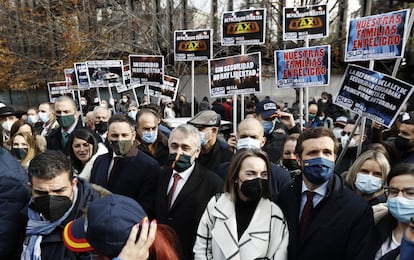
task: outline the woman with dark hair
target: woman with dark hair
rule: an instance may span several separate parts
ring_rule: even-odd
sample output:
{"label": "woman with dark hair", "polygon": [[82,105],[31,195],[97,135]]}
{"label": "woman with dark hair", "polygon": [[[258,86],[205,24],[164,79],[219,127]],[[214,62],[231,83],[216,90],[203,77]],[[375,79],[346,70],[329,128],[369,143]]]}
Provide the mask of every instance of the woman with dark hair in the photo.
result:
{"label": "woman with dark hair", "polygon": [[92,167],[95,160],[98,156],[104,154],[108,152],[108,150],[103,143],[98,143],[95,138],[92,132],[87,129],[76,129],[70,136],[68,141],[69,147],[71,147],[69,156],[73,167],[77,175],[89,181]]}
{"label": "woman with dark hair", "polygon": [[[47,142],[46,144],[46,139],[42,136],[37,134],[34,128],[28,121],[21,119],[20,119],[13,123],[13,124],[10,131],[10,135],[11,137],[15,135],[17,133],[21,133],[25,132],[31,135],[35,141],[36,144],[40,152],[42,152],[46,150]],[[9,144],[11,148],[11,143],[9,140]]]}
{"label": "woman with dark hair", "polygon": [[269,181],[270,162],[266,153],[259,149],[242,149],[237,152],[230,162],[224,186],[224,194],[213,197],[208,204],[199,224],[194,250],[196,259],[227,259],[229,255],[239,259],[287,259],[288,233],[287,224],[279,207],[270,200]]}
{"label": "woman with dark hair", "polygon": [[386,216],[382,218],[376,226],[377,241],[376,246],[377,253],[376,254],[375,259],[395,259],[399,254],[399,250],[404,231],[409,227],[410,219],[414,214],[414,164],[410,163],[400,163],[392,168],[387,178],[388,185],[385,189],[387,200],[386,204],[389,212]]}

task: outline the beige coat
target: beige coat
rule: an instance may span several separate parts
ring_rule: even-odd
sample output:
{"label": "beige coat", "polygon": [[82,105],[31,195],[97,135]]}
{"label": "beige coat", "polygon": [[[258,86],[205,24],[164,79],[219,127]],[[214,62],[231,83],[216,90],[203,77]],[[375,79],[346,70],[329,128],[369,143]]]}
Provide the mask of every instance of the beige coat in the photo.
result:
{"label": "beige coat", "polygon": [[235,205],[230,199],[230,195],[225,192],[218,200],[214,197],[210,200],[198,226],[196,242],[194,247],[195,259],[215,259],[249,260],[258,258],[277,259],[287,259],[287,249],[289,237],[287,224],[282,212],[279,207],[268,199],[260,199],[249,226],[238,241]]}

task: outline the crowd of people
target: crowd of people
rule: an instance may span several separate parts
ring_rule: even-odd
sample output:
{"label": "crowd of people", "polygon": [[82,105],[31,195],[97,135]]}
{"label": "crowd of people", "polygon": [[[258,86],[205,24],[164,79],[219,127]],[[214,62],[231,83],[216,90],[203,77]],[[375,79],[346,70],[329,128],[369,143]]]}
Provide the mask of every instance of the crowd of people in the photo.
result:
{"label": "crowd of people", "polygon": [[[307,102],[309,113],[306,117],[299,112],[297,103],[290,106],[267,97],[260,101],[254,94],[245,96],[244,117],[232,118],[233,98],[220,98],[211,103],[206,96],[196,107],[197,114],[191,117],[191,105],[182,94],[175,101],[165,100],[156,105],[145,99],[140,105],[125,94],[116,104],[82,97],[79,105],[69,96],[58,97],[54,103],[45,102],[24,111],[16,111],[12,106],[0,103],[0,259],[161,259],[165,260],[218,259],[364,259],[414,259],[414,113],[406,105],[391,129],[385,129],[375,122],[368,121],[364,126],[358,125],[357,116],[333,104],[331,95],[323,91],[319,99]],[[237,133],[222,135],[221,126],[222,120],[237,121]],[[188,117],[187,123],[171,128],[165,124],[164,118]]]}

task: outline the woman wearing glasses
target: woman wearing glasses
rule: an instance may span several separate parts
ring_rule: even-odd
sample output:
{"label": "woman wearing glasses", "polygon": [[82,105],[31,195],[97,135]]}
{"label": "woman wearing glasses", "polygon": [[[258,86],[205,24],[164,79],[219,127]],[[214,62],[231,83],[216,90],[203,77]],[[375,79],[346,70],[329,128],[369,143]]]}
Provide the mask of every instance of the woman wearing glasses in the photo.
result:
{"label": "woman wearing glasses", "polygon": [[108,151],[104,144],[100,142],[100,143],[97,142],[93,134],[89,130],[85,129],[76,129],[71,135],[68,141],[70,149],[70,159],[75,171],[75,174],[89,181],[92,167],[95,160],[98,156],[107,153]]}
{"label": "woman wearing glasses", "polygon": [[377,251],[375,259],[395,259],[399,254],[399,249],[404,232],[407,228],[411,218],[414,214],[414,164],[408,163],[402,163],[393,167],[387,178],[388,186],[384,188],[388,199],[386,203],[389,213],[376,225],[377,233],[377,240],[376,249]]}

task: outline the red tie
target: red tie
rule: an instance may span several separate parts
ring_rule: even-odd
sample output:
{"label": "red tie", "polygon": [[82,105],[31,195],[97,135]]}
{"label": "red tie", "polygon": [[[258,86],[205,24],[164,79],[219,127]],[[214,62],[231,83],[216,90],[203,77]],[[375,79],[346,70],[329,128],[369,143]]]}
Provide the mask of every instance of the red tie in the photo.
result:
{"label": "red tie", "polygon": [[173,195],[177,186],[179,179],[180,181],[181,176],[179,174],[175,173],[173,175],[173,182],[172,186],[169,191],[167,195],[167,199],[168,207],[171,208],[171,204]]}
{"label": "red tie", "polygon": [[116,170],[117,166],[118,167],[121,157],[119,156],[117,156],[113,158],[113,163],[112,168],[108,177],[108,183],[111,179],[116,174],[114,174]]}
{"label": "red tie", "polygon": [[305,231],[312,212],[313,206],[313,198],[316,193],[311,191],[305,191],[306,197],[307,195],[307,200],[305,204],[303,209],[299,228],[300,226],[299,233],[301,242],[302,241],[304,237]]}

